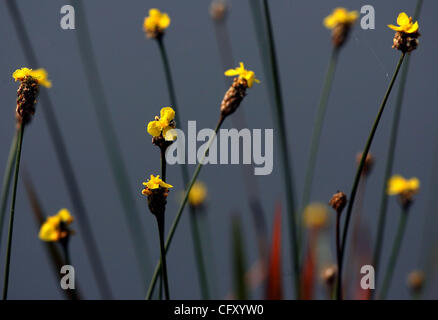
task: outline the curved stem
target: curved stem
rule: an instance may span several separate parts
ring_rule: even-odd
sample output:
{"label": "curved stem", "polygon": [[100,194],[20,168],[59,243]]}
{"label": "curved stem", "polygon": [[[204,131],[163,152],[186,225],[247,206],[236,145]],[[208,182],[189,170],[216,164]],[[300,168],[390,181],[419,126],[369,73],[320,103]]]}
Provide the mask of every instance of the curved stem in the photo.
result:
{"label": "curved stem", "polygon": [[[394,84],[401,67],[406,54],[402,53],[400,57],[396,68],[387,90],[384,97],[370,133],[369,135],[358,167],[356,173],[351,192],[350,193],[347,211],[345,224],[343,230],[341,246],[341,255],[338,272],[337,283],[338,286],[342,286],[342,275],[343,259],[345,252],[346,240],[348,232],[348,228],[350,220],[355,198],[363,168],[375,134],[382,115],[386,105],[388,99]],[[342,298],[338,294],[338,299]]]}
{"label": "curved stem", "polygon": [[295,295],[299,298],[300,286],[300,282],[299,275],[300,271],[299,250],[297,239],[297,223],[295,213],[295,200],[291,162],[289,155],[289,151],[287,139],[287,133],[286,129],[281,88],[278,69],[271,21],[269,7],[267,0],[263,0],[263,6],[266,25],[268,47],[272,78],[273,83],[276,112],[276,118],[278,129],[278,136],[280,141],[281,151],[281,156],[284,173],[283,177],[286,191],[286,199],[288,208],[289,230],[290,239],[292,251],[292,260]]}
{"label": "curved stem", "polygon": [[[388,196],[386,191],[387,187],[387,182],[392,172],[395,154],[395,150],[396,146],[400,120],[404,94],[411,57],[407,56],[402,71],[401,70],[400,82],[393,117],[387,156],[382,188],[379,213],[376,240],[374,248],[373,261],[373,265],[375,269],[376,279],[379,272],[380,260],[383,242],[386,220],[388,200]],[[418,0],[414,16],[414,20],[418,19],[422,6],[423,0]],[[371,293],[374,297],[375,290]]]}
{"label": "curved stem", "polygon": [[[185,192],[185,195],[176,215],[173,222],[169,232],[167,238],[165,245],[165,252],[167,252],[169,248],[180,219],[188,199],[188,196],[198,176],[203,165],[204,160],[209,150],[211,145],[216,137],[217,133],[221,126],[224,120],[225,119],[221,116],[216,127],[214,131],[215,133],[210,139],[204,154],[201,160],[198,164],[193,175],[191,180]],[[146,299],[149,300],[153,292],[157,279],[159,273],[161,268],[161,262],[158,262],[156,266],[147,292]]]}
{"label": "curved stem", "polygon": [[9,279],[9,274],[11,255],[12,241],[14,220],[17,189],[18,183],[20,163],[22,149],[22,145],[25,125],[22,123],[18,129],[17,142],[17,150],[15,168],[11,202],[10,215],[9,226],[7,248],[4,277],[3,296],[3,300],[7,300]]}
{"label": "curved stem", "polygon": [[4,219],[6,211],[6,207],[10,189],[10,184],[16,156],[17,146],[17,133],[15,133],[13,138],[11,144],[4,175],[2,185],[2,189],[0,209],[0,244],[2,239]]}
{"label": "curved stem", "polygon": [[303,190],[303,196],[301,206],[304,209],[309,202],[315,170],[318,150],[319,148],[320,139],[330,93],[333,81],[337,63],[339,51],[337,48],[333,47],[327,72],[325,77],[323,89],[321,93],[320,99],[312,135],[310,148],[309,159],[308,161]]}
{"label": "curved stem", "polygon": [[397,230],[396,237],[394,241],[388,266],[385,273],[380,299],[384,300],[385,299],[390,286],[395,267],[400,250],[407,223],[407,219],[409,214],[409,208],[402,208],[401,216],[399,222]]}

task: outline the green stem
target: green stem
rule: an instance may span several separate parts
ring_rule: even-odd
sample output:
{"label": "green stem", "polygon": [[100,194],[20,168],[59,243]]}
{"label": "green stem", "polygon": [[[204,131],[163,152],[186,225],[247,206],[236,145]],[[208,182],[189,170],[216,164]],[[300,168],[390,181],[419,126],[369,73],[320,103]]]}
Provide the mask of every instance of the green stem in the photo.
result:
{"label": "green stem", "polygon": [[[386,191],[387,187],[387,183],[393,170],[393,166],[398,133],[404,94],[411,57],[410,54],[406,59],[403,68],[401,72],[400,81],[393,117],[388,150],[385,169],[381,193],[381,197],[378,222],[376,240],[374,248],[373,263],[375,270],[376,277],[375,279],[377,282],[377,276],[379,273],[380,259],[382,250],[386,221],[388,200],[388,196]],[[415,21],[418,18],[422,6],[423,0],[418,0],[414,16]],[[375,293],[375,290],[372,291],[372,297]]]}
{"label": "green stem", "polygon": [[403,206],[397,230],[396,237],[394,241],[389,262],[385,274],[382,286],[382,290],[381,292],[380,299],[384,300],[386,298],[391,282],[395,267],[397,261],[401,246],[406,227],[408,217],[409,213],[409,208]]}
{"label": "green stem", "polygon": [[276,112],[276,119],[278,128],[279,128],[277,137],[279,137],[281,150],[281,156],[284,173],[283,177],[285,185],[288,210],[289,228],[289,232],[292,251],[292,261],[295,293],[297,297],[299,297],[300,287],[300,282],[299,275],[300,271],[299,250],[297,239],[297,230],[295,212],[295,201],[291,163],[289,156],[287,137],[281,88],[277,63],[276,54],[271,21],[268,2],[267,0],[263,0],[264,15],[266,23],[267,39],[269,51],[269,57],[274,91]]}
{"label": "green stem", "polygon": [[[171,71],[166,49],[162,38],[158,38],[157,40],[160,54],[163,64],[168,89],[169,97],[171,105],[175,111],[175,120],[177,124],[180,124],[180,120],[178,107]],[[198,265],[198,274],[202,297],[204,299],[209,299],[209,292],[208,283],[206,279],[206,274],[201,271],[206,269],[205,267],[201,244],[197,249],[195,244],[197,240],[195,239],[200,236],[197,235],[198,231],[194,229],[197,225],[191,223],[191,235],[195,246],[194,250],[195,250],[196,261]],[[188,169],[186,164],[180,165],[182,174],[183,182],[184,186],[186,187],[189,181],[189,176]],[[189,208],[191,219],[196,219],[193,208],[190,206]]]}
{"label": "green stem", "polygon": [[10,215],[9,226],[7,248],[4,277],[3,296],[3,300],[7,300],[9,279],[9,273],[11,256],[12,242],[13,230],[15,211],[15,207],[17,191],[20,163],[22,148],[24,129],[25,125],[22,123],[18,129],[17,140],[17,148],[15,168],[11,202]]}
{"label": "green stem", "polygon": [[195,207],[189,215],[190,219],[191,228],[193,232],[193,242],[197,264],[198,269],[201,292],[203,299],[206,300],[210,299],[208,287],[208,282],[204,259],[200,234],[198,222],[197,213]]}
{"label": "green stem", "polygon": [[2,185],[1,203],[0,208],[0,244],[2,239],[4,219],[6,211],[6,207],[9,194],[10,186],[11,179],[14,166],[17,148],[17,134],[14,134],[11,144],[4,175]]}
{"label": "green stem", "polygon": [[164,285],[165,299],[168,300],[170,299],[168,281],[167,267],[166,258],[166,251],[164,243],[164,234],[165,230],[164,229],[165,225],[164,212],[162,212],[164,213],[156,216],[159,231],[160,253],[160,258],[162,268],[161,269],[161,273]]}
{"label": "green stem", "polygon": [[320,138],[322,130],[327,107],[328,102],[331,90],[337,63],[339,51],[337,48],[333,47],[328,68],[325,77],[323,89],[321,93],[320,99],[312,135],[310,149],[309,157],[303,190],[303,196],[301,205],[303,209],[306,207],[309,202],[315,170],[318,151],[320,142]]}
{"label": "green stem", "polygon": [[[165,247],[165,252],[167,253],[171,243],[183,211],[187,202],[189,193],[193,186],[200,172],[203,165],[204,160],[208,152],[211,145],[216,137],[217,133],[222,125],[224,118],[221,116],[215,129],[214,132],[215,133],[210,139],[204,154],[201,160],[198,164],[195,170],[191,180],[187,188],[186,187],[185,195],[176,215],[174,219],[166,240]],[[159,261],[156,266],[147,292],[146,299],[149,300],[153,292],[157,279],[159,273],[161,268],[161,262]]]}
{"label": "green stem", "polygon": [[[350,193],[346,216],[345,224],[343,230],[341,246],[341,257],[338,271],[337,284],[338,286],[342,286],[342,274],[343,260],[345,252],[346,240],[348,232],[348,228],[350,220],[355,198],[359,184],[366,158],[370,149],[372,142],[385,107],[390,94],[396,79],[401,67],[406,54],[402,53],[400,57],[396,68],[393,76],[388,87],[384,97],[370,133],[367,140],[359,165],[358,165],[356,173],[351,192]],[[338,299],[342,298],[338,294]]]}
{"label": "green stem", "polygon": [[70,254],[69,255],[68,239],[67,241],[63,241],[62,240],[61,245],[63,249],[65,265],[71,265]]}

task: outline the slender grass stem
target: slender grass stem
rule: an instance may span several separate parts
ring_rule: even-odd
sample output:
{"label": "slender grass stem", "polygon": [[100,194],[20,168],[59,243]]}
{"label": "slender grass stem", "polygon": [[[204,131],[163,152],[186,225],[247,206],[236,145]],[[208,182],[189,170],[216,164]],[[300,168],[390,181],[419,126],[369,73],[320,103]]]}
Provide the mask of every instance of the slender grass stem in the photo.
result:
{"label": "slender grass stem", "polygon": [[3,296],[3,300],[7,300],[9,280],[9,275],[11,255],[12,243],[13,231],[15,211],[15,207],[17,191],[19,174],[20,162],[21,157],[22,149],[23,138],[25,125],[21,124],[17,130],[17,146],[16,161],[15,166],[14,177],[12,189],[12,196],[10,212],[9,225],[6,258],[4,275]]}
{"label": "slender grass stem", "polygon": [[[200,243],[199,232],[193,228],[197,228],[197,223],[191,223],[191,233],[193,241],[196,260],[201,293],[203,299],[209,299],[209,291],[207,277],[204,271],[206,270],[201,241]],[[171,105],[175,111],[175,120],[177,124],[180,123],[179,111],[171,71],[166,49],[162,37],[157,39],[160,54],[163,63],[170,101]],[[180,164],[184,187],[187,187],[189,180],[189,176],[188,169],[186,164]],[[192,220],[197,218],[191,205],[189,208],[191,221]]]}
{"label": "slender grass stem", "polygon": [[[341,263],[341,246],[340,227],[341,214],[342,213],[338,212],[336,218],[336,254],[338,267],[338,271]],[[336,287],[336,296],[340,298],[338,299],[342,299],[342,290],[344,289],[340,285]]]}
{"label": "slender grass stem", "polygon": [[[386,191],[387,187],[387,182],[392,173],[399,127],[403,102],[404,95],[411,56],[407,56],[401,72],[399,89],[398,90],[393,117],[389,143],[384,175],[382,187],[378,222],[375,246],[374,245],[373,264],[376,272],[376,276],[375,280],[377,281],[377,277],[379,272],[380,261],[383,243],[386,220],[388,201],[388,196]],[[423,0],[418,0],[414,16],[414,20],[417,20],[420,14]],[[375,290],[372,291],[372,297],[375,293]]]}
{"label": "slender grass stem", "polygon": [[2,189],[0,209],[0,244],[2,237],[3,233],[3,229],[4,219],[6,211],[6,207],[10,189],[10,184],[16,156],[17,144],[17,134],[14,134],[11,144],[4,175],[2,185]]}
{"label": "slender grass stem", "polygon": [[[210,139],[204,154],[201,160],[198,164],[194,172],[191,180],[186,189],[184,197],[182,202],[174,219],[171,227],[168,234],[165,245],[165,252],[167,253],[171,243],[183,211],[188,200],[188,196],[202,168],[204,160],[209,150],[211,145],[216,137],[217,133],[222,125],[224,118],[221,116],[214,131],[214,135]],[[146,299],[149,300],[153,292],[157,279],[159,273],[161,268],[161,261],[159,261],[156,266],[147,292]]]}
{"label": "slender grass stem", "polygon": [[382,289],[380,297],[382,300],[386,299],[387,293],[389,289],[397,260],[400,250],[402,242],[406,227],[408,217],[409,213],[409,208],[402,208],[402,210],[399,222],[395,239],[393,245],[389,262],[385,274],[382,286]]}
{"label": "slender grass stem", "polygon": [[[361,159],[358,166],[352,188],[350,193],[345,222],[342,235],[341,250],[341,257],[338,270],[337,286],[342,287],[342,275],[343,259],[344,257],[349,224],[353,207],[355,198],[359,184],[366,158],[370,149],[375,134],[382,115],[396,79],[404,60],[406,54],[402,53],[400,57],[396,68],[392,78],[385,94],[371,130],[364,148]],[[338,299],[342,298],[338,294]]]}
{"label": "slender grass stem", "polygon": [[160,251],[161,271],[161,275],[163,280],[165,296],[165,299],[168,300],[170,299],[168,281],[167,265],[166,260],[166,251],[164,243],[165,229],[165,221],[164,214],[156,216],[159,232]]}
{"label": "slender grass stem", "polygon": [[204,256],[202,250],[201,240],[198,222],[198,218],[197,213],[195,207],[190,214],[190,222],[193,233],[193,243],[195,251],[195,256],[197,261],[197,265],[199,274],[199,278],[201,290],[201,294],[204,300],[206,299],[210,299],[209,293],[208,284],[207,274],[204,261]]}
{"label": "slender grass stem", "polygon": [[[311,194],[314,175],[315,171],[317,156],[319,148],[321,134],[329,98],[337,64],[339,51],[336,47],[333,47],[328,68],[325,77],[323,88],[321,94],[318,108],[312,134],[310,148],[309,159],[307,163],[307,168],[305,176],[301,206],[304,209],[309,202]],[[299,237],[301,243],[301,234]]]}
{"label": "slender grass stem", "polygon": [[270,64],[274,90],[275,110],[276,119],[278,128],[278,132],[277,136],[280,140],[281,156],[284,172],[283,176],[286,192],[286,199],[288,208],[289,232],[291,245],[294,286],[295,290],[295,295],[299,298],[300,286],[300,281],[299,276],[300,270],[299,251],[297,235],[297,223],[295,215],[295,200],[292,169],[287,139],[287,130],[286,130],[281,86],[279,76],[272,26],[268,2],[267,0],[263,0],[264,17],[266,25],[268,53]]}
{"label": "slender grass stem", "polygon": [[63,251],[64,255],[64,259],[65,265],[71,265],[70,253],[69,252],[68,240],[66,241],[62,241],[61,244]]}
{"label": "slender grass stem", "polygon": [[[66,145],[63,138],[58,121],[55,114],[52,101],[46,90],[40,91],[40,99],[42,103],[42,110],[55,151],[74,210],[78,218],[78,222],[80,225],[82,235],[86,244],[85,248],[95,277],[100,291],[103,298],[108,299],[112,297],[111,290],[104,270],[103,265],[92,230],[85,204],[81,194],[78,182],[74,173],[73,167],[67,152]],[[15,1],[7,1],[6,4],[17,34],[25,56],[31,66],[39,66],[39,65],[28,34],[25,28],[26,24],[23,19]]]}
{"label": "slender grass stem", "polygon": [[77,36],[79,48],[79,52],[84,69],[98,125],[103,140],[104,146],[110,165],[112,173],[125,215],[126,222],[130,231],[137,261],[143,277],[145,280],[151,269],[151,264],[147,240],[140,217],[141,216],[135,204],[134,192],[132,190],[127,169],[122,154],[122,150],[116,132],[106,98],[102,81],[92,45],[86,17],[86,12],[83,7],[83,1],[72,1],[80,21],[80,26],[75,33]]}

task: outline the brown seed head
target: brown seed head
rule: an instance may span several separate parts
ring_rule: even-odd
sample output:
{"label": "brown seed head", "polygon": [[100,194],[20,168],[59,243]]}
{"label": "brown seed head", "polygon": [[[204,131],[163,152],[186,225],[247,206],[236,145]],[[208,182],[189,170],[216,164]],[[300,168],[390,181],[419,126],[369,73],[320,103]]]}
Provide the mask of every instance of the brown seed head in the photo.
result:
{"label": "brown seed head", "polygon": [[[363,175],[369,175],[374,165],[375,160],[371,153],[368,153],[366,158],[365,161],[365,163],[362,172]],[[362,152],[361,152],[356,155],[356,161],[357,165],[359,165],[362,157]]]}
{"label": "brown seed head", "polygon": [[401,31],[397,31],[399,32],[396,32],[393,40],[393,44],[392,48],[402,51],[404,53],[409,53],[418,48],[419,42],[418,38],[421,34],[419,32],[411,33],[406,33]]}
{"label": "brown seed head", "polygon": [[31,120],[35,112],[35,106],[37,101],[37,97],[39,92],[39,86],[38,82],[31,77],[27,77],[22,80],[20,85],[17,91],[17,95],[16,118],[18,124],[28,124]]}
{"label": "brown seed head", "polygon": [[413,291],[414,292],[420,292],[422,289],[424,285],[424,273],[420,271],[416,270],[416,271],[411,272],[408,276],[407,282],[409,289]]}
{"label": "brown seed head", "polygon": [[246,90],[248,87],[247,81],[243,78],[237,77],[233,79],[233,83],[227,91],[222,101],[220,109],[222,118],[224,118],[229,115],[235,112],[239,106],[246,94]]}
{"label": "brown seed head", "polygon": [[222,0],[215,0],[211,3],[210,8],[210,14],[213,20],[217,21],[221,21],[225,19],[228,10],[228,6],[226,2]]}
{"label": "brown seed head", "polygon": [[167,198],[169,190],[166,188],[159,187],[161,188],[151,190],[149,189],[144,189],[148,191],[143,191],[143,194],[147,195],[148,205],[149,208],[152,214],[156,215],[154,216],[164,215],[167,202]]}
{"label": "brown seed head", "polygon": [[335,194],[334,194],[329,202],[329,204],[339,215],[343,210],[344,208],[347,203],[347,197],[345,193],[339,191]]}
{"label": "brown seed head", "polygon": [[337,275],[337,267],[336,265],[332,265],[324,268],[321,273],[321,277],[325,284],[330,287],[334,285]]}
{"label": "brown seed head", "polygon": [[352,24],[346,23],[339,23],[333,28],[332,33],[332,42],[334,47],[336,48],[340,48],[344,44],[347,39],[349,34],[352,27]]}

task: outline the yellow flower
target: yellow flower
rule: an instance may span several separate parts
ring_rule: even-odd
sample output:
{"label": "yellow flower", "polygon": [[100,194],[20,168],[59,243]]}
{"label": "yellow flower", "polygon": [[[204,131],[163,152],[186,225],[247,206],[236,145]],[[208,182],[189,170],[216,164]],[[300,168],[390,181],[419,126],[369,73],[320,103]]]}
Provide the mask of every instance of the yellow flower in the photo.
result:
{"label": "yellow flower", "polygon": [[175,111],[170,107],[163,107],[160,112],[160,118],[156,117],[156,120],[148,122],[147,131],[151,136],[157,137],[162,134],[166,141],[174,141],[177,137],[175,132],[174,127],[171,123],[175,116]]}
{"label": "yellow flower", "polygon": [[408,17],[408,16],[405,12],[401,12],[403,13],[400,13],[397,19],[397,23],[399,26],[392,25],[392,24],[388,25],[389,28],[396,31],[399,31],[410,34],[418,31],[419,27],[418,21],[414,23],[411,22],[413,21],[412,17]]}
{"label": "yellow flower", "polygon": [[34,70],[27,68],[20,68],[22,69],[17,69],[12,75],[15,80],[23,81],[26,77],[30,77],[35,80],[38,84],[42,85],[48,88],[50,88],[52,84],[50,80],[48,80],[48,75],[45,69],[39,68],[41,69]]}
{"label": "yellow flower", "polygon": [[144,31],[149,32],[161,32],[167,28],[170,24],[170,20],[169,16],[165,13],[160,12],[160,10],[154,8],[149,10],[149,16],[144,19],[144,26],[143,24]]}
{"label": "yellow flower", "polygon": [[155,176],[154,175],[150,175],[150,179],[146,182],[143,182],[143,184],[147,189],[144,189],[142,190],[142,194],[147,195],[148,191],[146,190],[148,189],[151,190],[157,189],[160,188],[160,187],[170,189],[168,188],[173,188],[173,186],[164,182],[165,181],[161,180],[159,175]]}
{"label": "yellow flower", "polygon": [[192,187],[188,197],[188,200],[191,205],[196,207],[202,205],[205,200],[207,196],[207,189],[204,183],[200,182],[196,182]]}
{"label": "yellow flower", "polygon": [[313,229],[318,229],[323,227],[327,225],[328,217],[328,208],[325,204],[319,203],[312,203],[307,206],[304,211],[304,215],[303,220],[306,227]]}
{"label": "yellow flower", "polygon": [[350,25],[354,24],[357,19],[359,15],[357,11],[350,11],[350,13],[347,9],[339,7],[332,12],[332,14],[326,17],[323,22],[325,27],[329,29],[334,29],[337,25],[341,24],[345,24]]}
{"label": "yellow flower", "polygon": [[257,84],[261,82],[259,80],[255,78],[255,74],[252,70],[245,70],[243,62],[240,62],[240,67],[238,67],[234,69],[230,69],[226,71],[225,70],[225,75],[228,76],[236,76],[238,75],[240,79],[245,79],[247,82],[248,87],[250,88],[253,86],[254,80]]}
{"label": "yellow flower", "polygon": [[418,192],[420,185],[420,181],[416,178],[406,179],[399,175],[394,175],[389,179],[388,184],[387,193],[390,195],[400,195],[406,193],[415,194]]}
{"label": "yellow flower", "polygon": [[67,226],[72,223],[74,219],[70,213],[67,209],[62,209],[54,216],[49,216],[41,227],[39,234],[39,238],[44,241],[58,241],[63,238],[67,237],[71,232],[71,231],[67,229]]}

